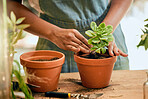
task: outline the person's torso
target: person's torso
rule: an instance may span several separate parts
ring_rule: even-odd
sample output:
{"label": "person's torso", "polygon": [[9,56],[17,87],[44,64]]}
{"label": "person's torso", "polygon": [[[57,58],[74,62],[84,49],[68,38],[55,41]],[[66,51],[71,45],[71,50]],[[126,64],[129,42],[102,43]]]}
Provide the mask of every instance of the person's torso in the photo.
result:
{"label": "person's torso", "polygon": [[106,9],[107,9],[108,3],[109,0],[29,0],[29,4],[41,13],[40,16],[43,19],[51,23],[63,28],[74,28],[79,30],[84,29],[88,29],[89,26],[92,21],[95,21],[99,19],[99,20],[105,17],[105,15],[103,15]]}
{"label": "person's torso", "polygon": [[98,17],[102,15],[102,14],[105,10],[106,9],[108,4],[108,0],[29,0],[30,5],[42,13],[47,14],[48,16],[53,18],[56,19],[63,21],[73,22],[74,21],[86,20],[92,18]]}

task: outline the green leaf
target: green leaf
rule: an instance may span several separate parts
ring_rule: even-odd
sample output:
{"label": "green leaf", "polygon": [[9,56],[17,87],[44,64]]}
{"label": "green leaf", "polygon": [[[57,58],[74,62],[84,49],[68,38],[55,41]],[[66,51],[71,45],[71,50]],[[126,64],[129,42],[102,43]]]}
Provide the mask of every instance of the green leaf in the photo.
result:
{"label": "green leaf", "polygon": [[97,24],[95,22],[91,22],[90,26],[93,31],[96,31],[97,29]]}
{"label": "green leaf", "polygon": [[109,42],[113,41],[113,35],[111,34],[107,34],[109,35],[106,34],[101,36],[103,37],[101,38],[108,38],[106,39],[100,39],[103,40],[107,40],[105,41]]}
{"label": "green leaf", "polygon": [[88,44],[90,44],[94,46],[90,49],[93,50],[94,50],[98,53],[100,53],[102,50],[102,53],[105,53],[106,51],[107,50],[103,48],[107,46],[108,46],[109,42],[112,41],[114,40],[112,39],[114,39],[112,34],[110,33],[113,31],[113,27],[110,25],[106,26],[105,23],[101,23],[97,28],[97,24],[95,22],[91,22],[91,25],[90,25],[93,31],[88,30],[88,31],[85,32],[85,34],[89,36],[90,37],[92,37],[88,40]]}
{"label": "green leaf", "polygon": [[144,33],[148,34],[148,29],[145,28],[145,29],[146,32]]}
{"label": "green leaf", "polygon": [[101,47],[103,47],[108,46],[108,42],[101,40],[100,45],[101,43]]}
{"label": "green leaf", "polygon": [[109,38],[108,37],[107,42],[112,42],[113,40],[113,38]]}
{"label": "green leaf", "polygon": [[92,39],[94,38],[92,38],[88,40],[88,44],[92,44]]}
{"label": "green leaf", "polygon": [[110,42],[114,40],[114,38],[112,34],[108,34],[110,35],[107,35],[107,39],[108,37],[107,42]]}
{"label": "green leaf", "polygon": [[16,23],[16,17],[13,11],[11,11],[10,16],[11,19],[13,23]]}
{"label": "green leaf", "polygon": [[27,33],[23,31],[21,37],[20,35],[19,39],[23,39],[27,34]]}
{"label": "green leaf", "polygon": [[16,77],[18,81],[19,85],[19,86],[21,90],[25,95],[25,98],[28,99],[34,99],[32,96],[31,90],[29,88],[25,83],[22,77],[19,72],[20,71],[14,70],[13,69],[13,73]]}
{"label": "green leaf", "polygon": [[107,36],[109,34],[105,33],[100,36],[102,37]]}
{"label": "green leaf", "polygon": [[7,20],[8,24],[12,24],[12,23],[9,17],[7,17]]}
{"label": "green leaf", "polygon": [[106,27],[105,23],[102,23],[98,26],[102,29],[104,29]]}
{"label": "green leaf", "polygon": [[107,40],[109,39],[105,37],[101,37],[103,38],[100,38],[100,40]]}
{"label": "green leaf", "polygon": [[13,84],[11,84],[11,89],[12,99],[16,99],[16,96],[14,95]]}
{"label": "green leaf", "polygon": [[95,36],[92,34],[95,33],[91,30],[87,30],[85,33],[87,36],[91,37]]}
{"label": "green leaf", "polygon": [[144,47],[145,45],[145,50],[147,50],[148,48],[148,34],[147,37],[146,36]]}
{"label": "green leaf", "polygon": [[148,19],[147,19],[143,21],[148,21]]}
{"label": "green leaf", "polygon": [[96,31],[96,34],[101,35],[103,34],[103,31]]}
{"label": "green leaf", "polygon": [[16,22],[16,24],[18,24],[22,23],[25,19],[25,17],[21,17],[23,18],[19,18]]}
{"label": "green leaf", "polygon": [[113,26],[109,25],[105,28],[112,30],[113,30]]}
{"label": "green leaf", "polygon": [[106,51],[106,49],[105,48],[101,48],[102,53],[103,55]]}
{"label": "green leaf", "polygon": [[101,51],[99,47],[95,52],[100,53]]}
{"label": "green leaf", "polygon": [[27,24],[20,24],[22,25],[18,25],[17,28],[20,29],[25,29],[29,27],[31,25]]}
{"label": "green leaf", "polygon": [[22,31],[21,29],[19,33],[17,33],[17,37],[13,40],[13,44],[16,44],[17,42],[20,38],[22,34],[23,29]]}
{"label": "green leaf", "polygon": [[13,29],[13,24],[9,17],[7,17],[8,28],[11,29]]}
{"label": "green leaf", "polygon": [[93,51],[97,49],[99,47],[94,46],[96,47],[93,47],[89,50]]}
{"label": "green leaf", "polygon": [[98,49],[99,48],[102,46],[99,42],[97,45]]}
{"label": "green leaf", "polygon": [[141,40],[139,44],[138,43],[137,47],[144,46],[145,42],[145,40]]}
{"label": "green leaf", "polygon": [[112,33],[113,30],[111,29],[107,29],[105,30],[106,34],[108,34]]}
{"label": "green leaf", "polygon": [[148,27],[148,24],[145,24],[147,25],[143,25],[146,27]]}
{"label": "green leaf", "polygon": [[107,26],[105,31],[109,34],[113,32],[113,26],[109,25]]}
{"label": "green leaf", "polygon": [[97,37],[96,37],[92,39],[92,42],[95,43],[99,43],[100,41],[101,40]]}
{"label": "green leaf", "polygon": [[19,73],[20,73],[21,70],[19,62],[17,60],[13,60],[13,62],[17,65]]}
{"label": "green leaf", "polygon": [[143,34],[145,35],[141,35],[141,40],[145,40],[147,36],[147,34]]}
{"label": "green leaf", "polygon": [[141,29],[144,34],[146,32],[142,29]]}

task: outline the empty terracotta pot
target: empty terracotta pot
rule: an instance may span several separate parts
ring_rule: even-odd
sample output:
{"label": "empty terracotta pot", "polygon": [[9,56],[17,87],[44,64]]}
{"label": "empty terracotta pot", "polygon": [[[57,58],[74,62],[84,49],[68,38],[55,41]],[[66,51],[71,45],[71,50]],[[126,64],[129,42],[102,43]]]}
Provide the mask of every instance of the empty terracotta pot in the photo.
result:
{"label": "empty terracotta pot", "polygon": [[81,56],[74,55],[74,58],[77,64],[78,68],[82,83],[82,85],[88,88],[102,88],[108,86],[110,81],[111,76],[114,65],[114,62],[115,64],[117,58],[115,57],[117,56],[109,57],[111,58],[99,59],[88,59],[80,57]]}
{"label": "empty terracotta pot", "polygon": [[[46,92],[56,90],[57,88],[58,83],[61,70],[65,60],[65,55],[63,53],[55,51],[45,50],[37,50],[39,51],[34,51],[25,53],[20,56],[20,61],[23,66],[24,68],[25,66],[25,70],[27,78],[27,82],[30,84],[36,85],[40,87],[38,88],[31,88],[32,91],[39,92]],[[55,57],[59,59],[53,60],[51,62],[51,59],[55,58]]]}

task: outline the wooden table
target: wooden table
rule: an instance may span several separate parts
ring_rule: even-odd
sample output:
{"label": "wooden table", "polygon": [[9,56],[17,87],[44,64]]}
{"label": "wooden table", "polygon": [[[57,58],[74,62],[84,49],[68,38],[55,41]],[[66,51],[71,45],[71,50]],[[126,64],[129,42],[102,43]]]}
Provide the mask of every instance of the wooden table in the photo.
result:
{"label": "wooden table", "polygon": [[[100,89],[90,89],[82,86],[80,78],[79,73],[61,73],[60,78],[59,84],[58,87],[58,92],[65,92],[86,94],[91,94],[95,93],[95,94],[99,93],[103,93],[103,95],[97,98],[100,99],[143,99],[143,84],[146,80],[146,75],[145,71],[147,70],[114,70],[112,74],[110,85],[108,87]],[[43,96],[45,95],[42,93],[35,93],[34,95],[35,99],[50,99]]]}

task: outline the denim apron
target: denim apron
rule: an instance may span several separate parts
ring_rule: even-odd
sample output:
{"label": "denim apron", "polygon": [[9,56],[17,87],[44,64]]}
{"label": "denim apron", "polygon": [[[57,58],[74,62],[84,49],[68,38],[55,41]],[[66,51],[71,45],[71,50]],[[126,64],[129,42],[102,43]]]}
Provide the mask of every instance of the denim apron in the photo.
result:
{"label": "denim apron", "polygon": [[[99,24],[102,22],[106,15],[110,7],[110,4],[108,4],[108,0],[39,0],[39,5],[43,13],[40,13],[40,18],[41,18],[46,21],[51,23],[62,28],[71,29],[77,29],[82,35],[88,39],[88,38],[85,34],[86,29],[90,29],[90,24],[93,20],[94,21],[98,24]],[[65,54],[66,58],[61,72],[76,72],[78,71],[76,63],[74,61],[73,52],[71,51],[66,51],[59,48],[56,45],[49,41],[45,39],[41,38],[39,38],[37,45],[36,50],[52,50],[59,51]],[[123,52],[127,53],[127,50],[123,33],[121,29],[121,28],[120,24],[113,33],[117,47],[123,51]],[[127,57],[118,56],[117,62],[115,63],[114,70],[120,70],[129,69],[129,62]]]}

